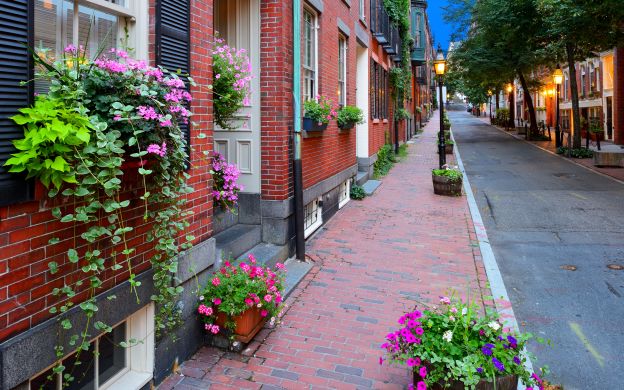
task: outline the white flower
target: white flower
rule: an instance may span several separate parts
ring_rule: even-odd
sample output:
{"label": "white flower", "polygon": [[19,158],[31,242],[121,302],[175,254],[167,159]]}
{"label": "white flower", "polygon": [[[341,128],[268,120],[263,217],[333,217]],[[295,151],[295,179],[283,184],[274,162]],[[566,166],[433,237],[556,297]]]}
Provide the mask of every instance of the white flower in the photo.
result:
{"label": "white flower", "polygon": [[491,321],[493,322],[488,323],[488,326],[492,329],[496,331],[500,329],[501,325],[497,322],[495,321]]}
{"label": "white flower", "polygon": [[262,306],[261,302],[260,304],[259,302],[257,305],[258,308],[261,308]]}
{"label": "white flower", "polygon": [[445,332],[442,337],[443,337],[444,340],[448,342],[451,342],[453,334],[453,332],[449,330]]}
{"label": "white flower", "polygon": [[204,300],[204,296],[203,295],[199,297],[199,300],[202,301]]}
{"label": "white flower", "polygon": [[464,307],[462,310],[462,315],[466,315],[468,310],[466,310],[468,309]]}

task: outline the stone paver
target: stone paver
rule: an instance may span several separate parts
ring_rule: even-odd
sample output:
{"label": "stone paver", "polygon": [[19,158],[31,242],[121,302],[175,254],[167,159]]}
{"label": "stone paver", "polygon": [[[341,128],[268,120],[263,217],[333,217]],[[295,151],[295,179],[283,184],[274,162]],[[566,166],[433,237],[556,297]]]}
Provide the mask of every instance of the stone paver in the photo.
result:
{"label": "stone paver", "polygon": [[405,389],[411,380],[408,369],[379,364],[380,348],[386,334],[395,327],[397,317],[418,305],[434,304],[452,288],[463,296],[469,291],[479,299],[490,295],[470,215],[465,197],[450,198],[433,195],[430,169],[437,167],[436,138],[439,121],[431,120],[418,140],[410,146],[408,158],[394,167],[375,194],[360,202],[351,201],[308,242],[307,254],[316,264],[287,301],[288,308],[279,327],[273,330],[263,329],[252,345],[240,355],[204,347],[182,366],[179,374],[172,375],[160,385],[160,389],[244,388],[257,389],[323,389]]}

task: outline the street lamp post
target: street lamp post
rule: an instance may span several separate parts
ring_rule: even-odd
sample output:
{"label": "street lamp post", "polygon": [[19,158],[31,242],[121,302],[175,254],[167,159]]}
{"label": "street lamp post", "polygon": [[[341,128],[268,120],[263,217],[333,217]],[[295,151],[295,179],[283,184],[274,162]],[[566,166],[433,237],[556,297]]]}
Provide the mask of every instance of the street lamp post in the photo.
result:
{"label": "street lamp post", "polygon": [[558,148],[562,146],[562,139],[560,127],[560,108],[559,104],[560,94],[560,86],[563,80],[563,73],[561,69],[559,64],[557,64],[557,67],[553,75],[554,82],[556,85],[556,126],[555,130],[556,140],[556,147]]}
{"label": "street lamp post", "polygon": [[492,95],[493,95],[492,90],[488,90],[488,97],[489,113],[490,123],[492,123],[492,109],[491,105]]}
{"label": "street lamp post", "polygon": [[513,107],[515,104],[513,96],[513,86],[511,83],[507,86],[507,90],[509,98],[509,111],[508,126],[513,129],[515,127],[513,115],[514,113],[514,107]]}
{"label": "street lamp post", "polygon": [[441,170],[446,163],[445,148],[444,121],[443,84],[443,77],[445,72],[446,62],[443,52],[439,44],[438,47],[436,58],[434,61],[435,72],[438,77],[439,93],[440,101],[439,105],[440,109],[440,127],[438,144],[439,162],[439,167]]}

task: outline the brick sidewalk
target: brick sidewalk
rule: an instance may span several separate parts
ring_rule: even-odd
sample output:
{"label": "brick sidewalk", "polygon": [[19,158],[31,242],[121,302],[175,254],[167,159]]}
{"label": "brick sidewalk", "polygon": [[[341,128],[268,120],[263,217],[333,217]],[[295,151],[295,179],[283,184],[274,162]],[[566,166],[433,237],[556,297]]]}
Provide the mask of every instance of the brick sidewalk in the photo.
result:
{"label": "brick sidewalk", "polygon": [[431,120],[415,144],[410,145],[408,158],[394,167],[375,194],[360,202],[351,201],[308,242],[307,254],[317,264],[287,300],[289,307],[280,326],[273,330],[264,329],[242,355],[205,347],[181,367],[180,374],[170,376],[159,388],[164,389],[248,388],[253,389],[291,388],[296,389],[321,388],[344,389],[354,388],[399,389],[406,388],[411,379],[406,367],[379,366],[380,348],[386,334],[395,327],[397,317],[421,303],[435,303],[453,287],[463,295],[467,290],[487,297],[486,278],[465,196],[455,198],[436,196],[432,192],[431,169],[437,166],[436,137],[439,121]]}
{"label": "brick sidewalk", "polygon": [[[614,178],[621,181],[624,181],[624,168],[611,168],[597,167],[593,165],[593,159],[589,158],[583,159],[571,158],[570,161],[595,171]],[[505,132],[518,139],[532,144],[542,149],[556,154],[555,139],[555,133],[553,129],[551,129],[551,136],[552,140],[548,141],[527,141],[524,135],[520,135],[514,130]],[[489,125],[490,123],[489,117],[484,118],[482,117],[477,117],[483,122]],[[603,148],[607,145],[614,145],[607,141],[601,141]],[[590,149],[596,149],[595,142],[592,146],[590,143]],[[585,147],[585,139],[582,139],[582,146]],[[559,156],[566,159],[568,158],[560,154]],[[503,131],[500,127],[499,130]],[[563,144],[567,144],[567,141]]]}

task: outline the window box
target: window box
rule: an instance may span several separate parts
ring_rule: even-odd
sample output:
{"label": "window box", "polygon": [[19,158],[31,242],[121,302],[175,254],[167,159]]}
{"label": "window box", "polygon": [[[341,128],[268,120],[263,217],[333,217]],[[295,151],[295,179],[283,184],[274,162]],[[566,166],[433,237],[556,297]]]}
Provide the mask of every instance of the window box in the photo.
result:
{"label": "window box", "polygon": [[[241,314],[230,319],[237,325],[234,331],[234,335],[237,340],[243,343],[249,343],[253,338],[263,327],[266,322],[267,318],[261,316],[260,310],[256,307],[252,307]],[[216,324],[224,330],[226,321],[228,321],[228,317],[226,313],[218,312],[216,320]]]}
{"label": "window box", "polygon": [[322,124],[321,122],[320,124],[312,119],[311,118],[303,117],[303,130],[308,131],[321,131],[325,130],[328,126],[328,123]]}

